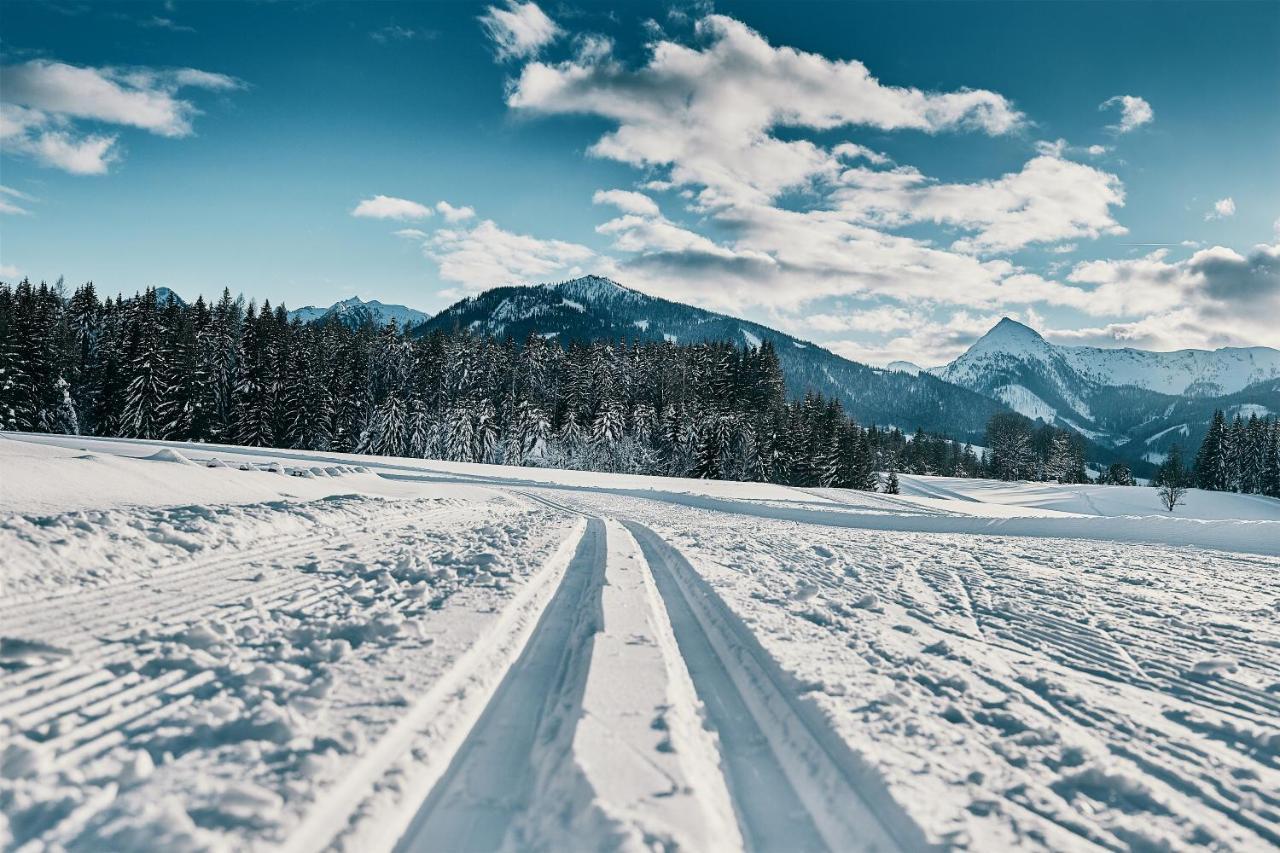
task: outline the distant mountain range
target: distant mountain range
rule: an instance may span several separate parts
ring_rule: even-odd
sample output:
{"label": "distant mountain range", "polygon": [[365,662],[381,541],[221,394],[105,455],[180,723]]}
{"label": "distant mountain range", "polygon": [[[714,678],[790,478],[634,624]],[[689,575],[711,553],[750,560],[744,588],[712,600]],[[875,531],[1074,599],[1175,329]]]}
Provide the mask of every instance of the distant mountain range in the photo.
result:
{"label": "distant mountain range", "polygon": [[298,318],[305,323],[327,320],[334,318],[348,326],[353,328],[368,324],[381,327],[392,321],[402,328],[409,328],[425,322],[431,315],[402,305],[392,305],[373,300],[366,302],[357,297],[352,297],[325,308],[308,306],[287,312],[290,319]]}
{"label": "distant mountain range", "polygon": [[1264,347],[1156,352],[1127,348],[1052,345],[1030,327],[1005,318],[953,362],[928,371],[939,377],[1002,402],[1030,418],[1075,429],[1103,446],[1125,449],[1125,456],[1153,463],[1161,462],[1173,442],[1193,450],[1199,443],[1215,408],[1225,409],[1229,415],[1280,411],[1280,350]]}
{"label": "distant mountain range", "polygon": [[759,324],[640,293],[604,278],[589,276],[558,284],[495,288],[452,305],[414,330],[414,334],[426,334],[436,329],[467,329],[480,334],[524,340],[531,334],[568,341],[620,340],[669,341],[682,344],[724,340],[743,345],[758,345],[767,340],[775,347],[789,392],[798,398],[810,388],[841,401],[847,412],[865,424],[894,425],[910,432],[919,426],[929,431],[946,432],[962,440],[980,441],[990,415],[1005,408],[1003,404],[928,374],[916,376],[875,368],[850,361],[816,345]]}
{"label": "distant mountain range", "polygon": [[1280,350],[1264,347],[1160,352],[1051,344],[1031,328],[1006,317],[950,364],[926,369],[900,360],[881,370],[845,359],[817,345],[752,322],[643,294],[601,277],[589,276],[557,284],[499,287],[457,302],[434,316],[402,306],[350,298],[325,308],[308,306],[288,313],[306,323],[335,318],[350,326],[394,322],[418,336],[437,330],[467,329],[475,333],[524,341],[531,333],[567,341],[624,340],[690,343],[726,340],[749,346],[770,341],[777,351],[789,392],[798,398],[810,389],[840,400],[848,412],[862,422],[947,433],[961,440],[981,442],[988,417],[1009,408],[1034,419],[1077,431],[1092,441],[1100,460],[1125,458],[1141,472],[1162,461],[1174,442],[1193,452],[1200,442],[1215,408],[1244,415],[1280,412]]}

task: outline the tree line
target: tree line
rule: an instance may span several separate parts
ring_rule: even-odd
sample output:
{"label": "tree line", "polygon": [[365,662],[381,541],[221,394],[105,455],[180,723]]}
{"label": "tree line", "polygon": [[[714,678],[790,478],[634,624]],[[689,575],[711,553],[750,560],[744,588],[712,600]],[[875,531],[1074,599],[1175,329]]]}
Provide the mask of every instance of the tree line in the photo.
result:
{"label": "tree line", "polygon": [[[352,328],[337,321],[309,325],[290,318],[283,305],[249,302],[225,292],[211,305],[201,298],[189,304],[149,289],[130,297],[100,298],[91,282],[72,292],[24,280],[15,286],[0,283],[0,429],[205,442],[650,474],[875,489],[887,472],[948,476],[1088,483],[1085,441],[1077,434],[1005,412],[991,417],[984,450],[918,429],[910,436],[895,427],[863,426],[847,416],[838,402],[813,392],[789,403],[772,345],[568,342],[532,335],[521,344],[454,330],[415,337],[393,326]],[[1228,426],[1216,417],[1194,475],[1203,487],[1265,490],[1267,464],[1275,467],[1276,422],[1257,419]],[[1100,481],[1131,485],[1128,468],[1113,466]],[[1266,446],[1272,455],[1246,449]]]}
{"label": "tree line", "polygon": [[234,444],[651,474],[874,489],[879,469],[979,471],[979,459],[942,438],[919,433],[912,443],[899,430],[863,427],[847,416],[838,402],[814,393],[788,403],[776,353],[770,343],[740,348],[728,343],[564,343],[532,334],[522,345],[457,330],[415,337],[393,326],[351,328],[337,321],[309,325],[290,318],[284,306],[242,301],[225,290],[218,301],[186,303],[148,289],[132,297],[100,298],[91,283],[72,292],[25,280],[13,287],[0,283],[0,429]]}
{"label": "tree line", "polygon": [[1195,458],[1187,479],[1199,488],[1214,491],[1229,491],[1280,497],[1280,417],[1271,416],[1259,417],[1255,411],[1246,419],[1238,412],[1229,424],[1223,410],[1216,410]]}

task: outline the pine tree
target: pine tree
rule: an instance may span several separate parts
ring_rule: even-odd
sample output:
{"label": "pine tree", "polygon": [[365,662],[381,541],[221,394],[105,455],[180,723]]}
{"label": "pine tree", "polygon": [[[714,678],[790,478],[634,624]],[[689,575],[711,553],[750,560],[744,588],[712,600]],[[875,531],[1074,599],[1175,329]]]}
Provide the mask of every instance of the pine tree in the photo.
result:
{"label": "pine tree", "polygon": [[149,439],[164,437],[163,404],[169,393],[162,344],[163,333],[154,289],[148,288],[134,304],[130,326],[129,380],[120,430],[127,437]]}
{"label": "pine tree", "polygon": [[1227,476],[1227,428],[1223,411],[1215,410],[1210,426],[1198,452],[1194,465],[1196,484],[1202,489],[1214,491],[1226,490],[1229,486]]}

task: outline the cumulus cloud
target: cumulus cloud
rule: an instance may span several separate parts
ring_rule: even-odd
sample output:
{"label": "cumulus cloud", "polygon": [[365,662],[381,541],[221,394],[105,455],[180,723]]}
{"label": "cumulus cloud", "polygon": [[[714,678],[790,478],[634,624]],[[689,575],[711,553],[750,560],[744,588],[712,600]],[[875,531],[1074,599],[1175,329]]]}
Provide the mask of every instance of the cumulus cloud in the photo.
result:
{"label": "cumulus cloud", "polygon": [[626,213],[642,216],[659,216],[659,208],[655,201],[649,196],[642,193],[618,189],[598,190],[594,193],[592,200],[596,205],[611,205]]}
{"label": "cumulus cloud", "polygon": [[507,0],[505,7],[489,6],[479,20],[488,35],[494,43],[498,60],[523,59],[536,55],[541,49],[556,39],[562,32],[559,26],[534,2],[518,2],[514,0]]}
{"label": "cumulus cloud", "polygon": [[663,39],[651,45],[648,62],[631,70],[608,54],[556,63],[529,62],[508,94],[508,105],[525,113],[599,115],[619,125],[589,148],[591,154],[644,167],[669,168],[674,185],[699,187],[704,207],[749,200],[763,201],[820,177],[837,173],[851,148],[835,153],[806,140],[779,138],[770,132],[781,127],[827,130],[850,126],[932,133],[969,129],[995,135],[1013,132],[1025,119],[1003,95],[978,88],[939,93],[881,84],[858,60],[836,60],[786,47],[774,47],[758,33],[732,18],[711,14],[695,24],[703,45],[694,47]]}
{"label": "cumulus cloud", "polygon": [[[608,39],[575,38],[561,61],[540,60],[531,50],[506,95],[512,110],[529,115],[582,114],[605,119],[610,125],[588,148],[588,154],[637,167],[637,189],[598,189],[591,200],[612,212],[595,230],[612,242],[606,255],[585,246],[510,232],[488,219],[469,227],[445,227],[419,240],[446,280],[473,290],[498,284],[553,280],[588,270],[612,275],[641,290],[733,313],[754,310],[803,336],[836,336],[834,349],[879,364],[896,357],[936,365],[953,357],[1005,315],[1039,320],[1035,310],[1050,306],[1101,319],[1171,316],[1187,298],[1207,311],[1226,310],[1225,274],[1201,255],[1195,265],[1160,253],[1116,262],[1049,263],[1045,275],[1014,262],[1007,255],[1034,245],[1064,256],[1085,240],[1127,233],[1116,217],[1126,201],[1120,176],[1087,161],[1111,151],[1103,145],[1073,146],[1064,140],[1040,141],[1024,164],[994,177],[941,181],[857,141],[860,130],[934,134],[973,131],[994,136],[1018,132],[1027,120],[1002,94],[976,88],[939,92],[883,84],[862,64],[773,45],[744,24],[719,14],[671,27],[693,36],[687,43],[651,27],[648,54],[637,64],[616,56]],[[1149,104],[1131,96],[1108,101],[1126,132],[1152,120]],[[689,222],[657,202],[648,192],[669,192],[680,199]],[[1239,257],[1217,259],[1229,268]]]}
{"label": "cumulus cloud", "polygon": [[[666,218],[650,196],[629,190],[599,190],[592,199],[621,213],[595,229],[613,240],[621,275],[646,290],[727,310],[758,306],[785,312],[829,296],[866,295],[983,305],[1042,300],[1074,306],[1081,298],[1081,289],[1044,279],[1006,261],[977,259],[975,253],[1123,232],[1110,210],[1123,203],[1123,189],[1116,176],[1061,158],[1058,148],[1032,160],[1020,171],[989,182],[941,184],[909,166],[895,166],[886,155],[851,140],[827,148],[796,133],[861,127],[934,133],[970,130],[996,135],[1017,131],[1025,119],[1001,94],[973,88],[941,93],[880,84],[859,61],[837,60],[771,44],[743,23],[713,14],[694,24],[698,41],[693,47],[660,37],[641,66],[632,68],[602,51],[555,64],[530,60],[507,95],[512,109],[537,114],[578,113],[605,117],[616,125],[592,144],[589,153],[646,169],[645,189],[677,192],[724,236],[718,240]],[[952,250],[939,249],[925,240],[886,232],[918,222],[936,222],[966,233]],[[808,196],[800,209],[780,206],[781,196],[798,189]]]}
{"label": "cumulus cloud", "polygon": [[360,201],[351,212],[351,216],[366,218],[403,220],[428,218],[433,215],[432,209],[422,204],[406,199],[381,195],[377,195],[372,198]]}
{"label": "cumulus cloud", "polygon": [[600,258],[589,247],[558,240],[550,240],[504,230],[491,220],[483,220],[471,228],[442,228],[435,231],[423,244],[424,253],[438,264],[440,278],[461,284],[465,289],[473,292],[500,285],[536,283],[582,275],[589,269],[599,269]]}
{"label": "cumulus cloud", "polygon": [[952,245],[959,251],[1010,251],[1032,244],[1127,233],[1113,217],[1111,208],[1124,205],[1124,190],[1118,176],[1055,156],[1050,149],[1026,163],[1020,171],[992,180],[970,183],[931,183],[913,169],[900,169],[891,174],[860,169],[848,170],[841,179],[843,186],[832,195],[841,211],[855,221],[891,226],[923,221],[956,226],[975,234]]}
{"label": "cumulus cloud", "polygon": [[436,210],[449,222],[458,222],[467,220],[472,218],[476,215],[474,209],[468,206],[455,207],[448,202],[441,200],[436,205]]}
{"label": "cumulus cloud", "polygon": [[1089,303],[1096,315],[1138,314],[1141,318],[1086,329],[1058,331],[1058,339],[1118,343],[1161,349],[1249,344],[1274,338],[1274,318],[1280,315],[1280,244],[1260,244],[1245,254],[1220,246],[1199,250],[1183,261],[1171,260],[1163,249],[1139,259],[1090,261],[1076,265],[1068,278],[1080,284],[1093,286]]}
{"label": "cumulus cloud", "polygon": [[1154,112],[1150,104],[1143,98],[1131,95],[1119,95],[1109,98],[1098,106],[1100,110],[1120,109],[1120,120],[1115,124],[1108,127],[1116,133],[1127,133],[1153,121],[1154,117]]}
{"label": "cumulus cloud", "polygon": [[[934,316],[923,311],[912,311],[902,314],[896,324],[884,329],[849,327],[856,332],[867,332],[873,337],[838,338],[824,346],[848,359],[876,365],[886,365],[893,361],[910,361],[924,368],[945,364],[970,347],[1004,316],[1030,321],[1035,317],[1033,313],[1018,314],[1013,311],[997,314],[981,314],[970,311],[953,311],[949,314]],[[866,312],[874,319],[880,319],[883,311],[875,309]]]}
{"label": "cumulus cloud", "polygon": [[1234,216],[1236,212],[1236,206],[1233,198],[1228,197],[1216,201],[1211,208],[1205,215],[1205,220],[1208,221],[1219,219],[1225,219]]}
{"label": "cumulus cloud", "polygon": [[8,150],[35,157],[39,162],[76,174],[103,174],[120,156],[117,133],[84,132],[78,126],[87,123],[140,129],[162,137],[179,138],[194,134],[193,121],[200,112],[193,102],[178,96],[183,88],[226,92],[244,87],[242,82],[226,75],[188,68],[173,69],[82,67],[46,60],[34,60],[2,69],[6,85],[0,91],[0,138]]}

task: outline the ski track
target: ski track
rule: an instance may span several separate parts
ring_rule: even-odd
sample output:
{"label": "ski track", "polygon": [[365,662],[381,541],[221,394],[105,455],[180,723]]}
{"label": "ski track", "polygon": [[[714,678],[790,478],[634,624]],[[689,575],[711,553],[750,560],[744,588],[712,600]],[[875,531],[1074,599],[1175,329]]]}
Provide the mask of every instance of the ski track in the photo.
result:
{"label": "ski track", "polygon": [[390,498],[356,495],[233,506],[139,508],[0,518],[9,589],[0,597],[0,849],[210,849],[283,846],[284,850],[568,850],[580,849],[913,851],[935,849],[1268,849],[1280,846],[1280,566],[1269,545],[1232,553],[1144,541],[1142,533],[1104,519],[981,519],[884,496],[813,490],[753,501],[651,490],[537,484],[489,476],[416,473],[411,465],[372,463],[403,483],[482,483],[487,498]]}
{"label": "ski track", "polygon": [[[509,562],[513,553],[535,561],[566,523],[542,509],[433,500],[396,501],[375,498],[346,502],[338,520],[313,513],[309,532],[277,541],[200,543],[208,555],[190,558],[189,543],[154,554],[130,576],[116,571],[100,585],[42,600],[38,592],[18,594],[0,603],[5,668],[0,669],[0,730],[9,732],[0,751],[0,847],[47,844],[78,849],[218,849],[231,839],[282,840],[301,816],[311,795],[337,778],[347,755],[358,755],[398,717],[407,695],[447,668],[487,619],[457,612],[494,613],[493,601],[520,587],[523,565]],[[77,528],[46,519],[35,529],[60,538]],[[292,512],[283,505],[264,510],[264,517]],[[166,796],[148,796],[153,785]],[[93,539],[90,525],[78,534]]]}
{"label": "ski track", "polygon": [[500,849],[512,823],[528,811],[537,791],[536,765],[531,757],[541,750],[564,751],[564,740],[579,715],[593,641],[600,619],[600,595],[605,569],[605,529],[602,521],[592,518],[560,585],[517,661],[512,666],[445,773],[420,808],[395,849],[399,851],[455,850],[484,851]]}
{"label": "ski track", "polygon": [[[1110,543],[823,529],[789,522],[759,525],[745,541],[738,526],[719,512],[669,511],[653,501],[574,495],[577,505],[636,518],[678,547],[805,695],[816,698],[843,737],[889,768],[892,792],[933,839],[963,846],[1036,845],[1122,849],[1159,845],[1261,850],[1280,843],[1280,632],[1275,619],[1250,620],[1280,602],[1280,560],[1234,562],[1212,552]],[[963,812],[937,807],[951,785],[969,789]]]}

